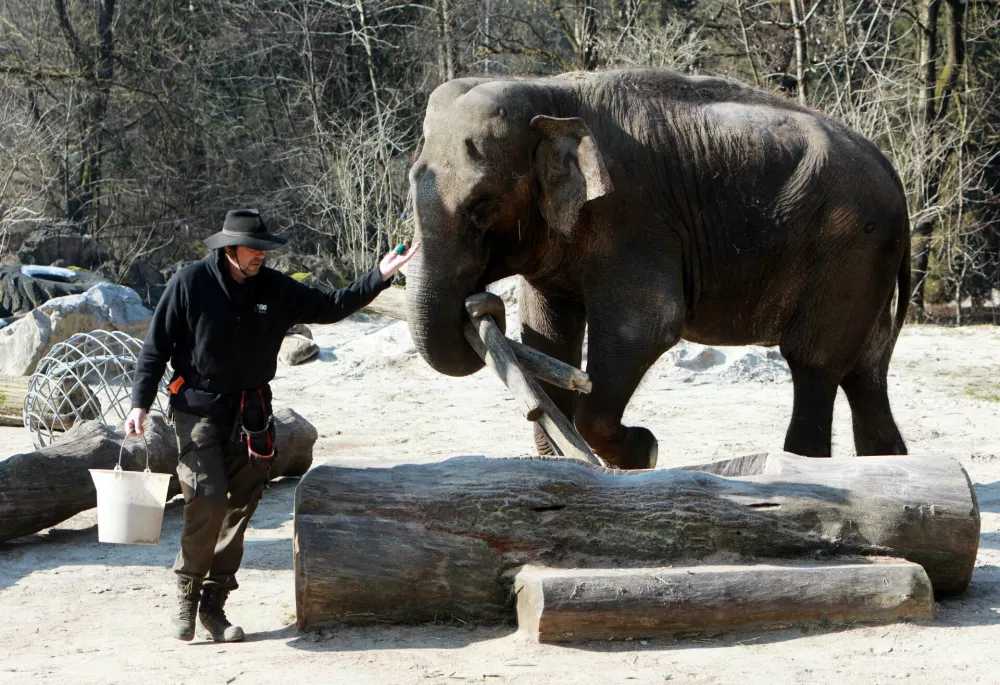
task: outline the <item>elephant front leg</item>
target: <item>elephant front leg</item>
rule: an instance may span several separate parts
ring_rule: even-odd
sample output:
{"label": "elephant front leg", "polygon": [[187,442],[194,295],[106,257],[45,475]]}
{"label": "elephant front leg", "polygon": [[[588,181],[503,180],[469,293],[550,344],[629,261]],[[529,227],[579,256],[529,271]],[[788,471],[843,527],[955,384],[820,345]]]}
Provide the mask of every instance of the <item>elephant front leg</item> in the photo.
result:
{"label": "elephant front leg", "polygon": [[576,398],[574,418],[577,429],[595,452],[613,467],[624,469],[655,468],[659,445],[651,431],[644,427],[622,425],[621,421],[625,408],[644,375],[657,359],[679,339],[680,324],[657,322],[647,311],[645,319],[638,316],[628,318],[616,317],[613,325],[602,325],[595,320],[590,320],[587,372],[593,384],[593,393]]}
{"label": "elephant front leg", "polygon": [[[579,368],[581,364],[583,338],[585,327],[585,310],[582,302],[545,295],[522,279],[519,309],[521,324],[521,335],[523,343],[549,356]],[[574,392],[543,383],[542,388],[569,420],[573,422]],[[540,455],[554,455],[558,453],[540,424],[534,423],[534,437],[537,450]]]}

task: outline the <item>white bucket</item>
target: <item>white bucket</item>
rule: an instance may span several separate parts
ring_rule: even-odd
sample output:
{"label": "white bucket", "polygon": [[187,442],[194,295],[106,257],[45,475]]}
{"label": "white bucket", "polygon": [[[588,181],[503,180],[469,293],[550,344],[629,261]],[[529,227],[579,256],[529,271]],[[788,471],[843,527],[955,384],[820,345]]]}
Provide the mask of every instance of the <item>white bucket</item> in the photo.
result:
{"label": "white bucket", "polygon": [[123,471],[120,466],[121,450],[119,456],[119,463],[113,470],[89,469],[97,491],[98,517],[98,538],[100,542],[148,545],[158,545],[167,493],[171,476],[167,474],[153,473],[148,466],[148,449],[147,445],[147,466],[144,472]]}

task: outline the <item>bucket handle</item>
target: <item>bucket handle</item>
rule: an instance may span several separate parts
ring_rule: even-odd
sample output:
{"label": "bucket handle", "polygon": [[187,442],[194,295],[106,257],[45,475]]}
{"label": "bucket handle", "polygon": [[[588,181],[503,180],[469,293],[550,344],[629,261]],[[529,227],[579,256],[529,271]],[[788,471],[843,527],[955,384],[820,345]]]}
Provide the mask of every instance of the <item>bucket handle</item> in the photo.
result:
{"label": "bucket handle", "polygon": [[[151,470],[149,466],[149,453],[148,442],[144,434],[142,437],[146,454],[146,466],[144,470],[145,473],[151,473]],[[123,472],[121,465],[121,461],[124,448],[124,444],[127,436],[122,440],[118,457],[118,461],[114,469],[115,472]]]}

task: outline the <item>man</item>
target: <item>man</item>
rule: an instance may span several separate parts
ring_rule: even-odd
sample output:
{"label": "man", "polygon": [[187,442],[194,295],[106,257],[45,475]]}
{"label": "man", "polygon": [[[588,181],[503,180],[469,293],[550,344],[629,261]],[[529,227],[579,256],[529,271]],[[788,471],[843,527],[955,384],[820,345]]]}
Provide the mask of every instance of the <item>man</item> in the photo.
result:
{"label": "man", "polygon": [[373,300],[388,284],[393,275],[418,250],[419,244],[385,254],[378,266],[342,290],[327,292],[306,286],[264,265],[265,253],[287,242],[285,238],[270,234],[256,210],[228,211],[222,230],[204,241],[213,252],[205,259],[182,269],[173,277],[157,307],[136,367],[131,410],[125,425],[128,435],[143,435],[146,415],[169,360],[173,366],[169,400],[179,451],[178,474],[185,502],[183,534],[174,569],[178,577],[178,608],[173,620],[174,637],[189,642],[195,634],[195,614],[215,642],[242,641],[243,629],[228,622],[223,609],[229,592],[238,587],[235,576],[242,560],[244,532],[265,487],[274,438],[269,381],[274,377],[279,349],[286,331],[296,323],[332,323],[347,317]]}

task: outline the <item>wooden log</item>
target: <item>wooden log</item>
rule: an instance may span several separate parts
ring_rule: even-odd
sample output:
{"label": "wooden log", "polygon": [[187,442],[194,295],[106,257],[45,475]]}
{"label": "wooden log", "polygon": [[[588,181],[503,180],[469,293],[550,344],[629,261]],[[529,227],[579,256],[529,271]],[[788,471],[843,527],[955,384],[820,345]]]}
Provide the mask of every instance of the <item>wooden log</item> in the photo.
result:
{"label": "wooden log", "polygon": [[592,384],[587,374],[579,369],[542,353],[526,345],[511,339],[507,339],[507,343],[525,370],[538,380],[560,387],[585,394],[589,394],[592,390]]}
{"label": "wooden log", "polygon": [[0,426],[23,426],[23,420],[22,413],[29,377],[12,377],[0,374]]}
{"label": "wooden log", "polygon": [[[588,375],[579,369],[548,356],[516,341],[508,339],[507,344],[527,372],[536,378],[544,382],[578,392],[590,393],[593,388]],[[404,321],[407,320],[404,289],[390,288],[381,293],[372,303],[364,308],[370,312]],[[498,325],[502,329],[499,320],[494,320]]]}
{"label": "wooden log", "polygon": [[489,315],[480,318],[472,323],[473,331],[465,330],[466,338],[484,361],[504,383],[513,395],[525,417],[530,421],[537,421],[543,414],[544,392],[527,376],[506,344],[506,338]]}
{"label": "wooden log", "polygon": [[[99,421],[80,422],[53,444],[34,452],[14,455],[0,462],[0,543],[34,533],[57,524],[80,512],[96,506],[96,492],[88,469],[114,469],[122,443],[122,437]],[[271,470],[271,478],[303,475],[311,467],[313,446],[318,436],[315,428],[293,410],[283,409],[275,412],[277,454]],[[148,444],[150,469],[159,473],[175,473],[178,456],[177,445],[173,430],[159,413],[151,413],[147,421],[146,440]],[[145,441],[133,438],[126,440],[121,465],[126,470],[144,470],[146,463]],[[181,491],[174,477],[167,497],[173,497]]]}
{"label": "wooden log", "polygon": [[741,628],[770,629],[805,623],[885,623],[906,620],[932,620],[935,614],[932,586],[922,566],[903,560],[861,560],[826,562],[778,562],[737,565],[682,566],[665,568],[563,569],[528,566],[516,573],[514,584],[518,625],[521,632],[541,642],[632,639],[669,636],[684,632],[714,631]]}
{"label": "wooden log", "polygon": [[[502,367],[496,361],[503,353],[503,343],[497,339],[495,325],[491,329],[492,317],[485,316],[478,321],[480,326],[485,328],[497,348],[497,355],[493,355],[493,348],[487,348],[484,339],[473,323],[466,324],[465,338],[484,361],[505,383],[513,395],[520,400],[522,407],[529,407],[531,412],[525,411],[527,418],[532,421],[532,415],[545,430],[550,439],[550,443],[558,450],[561,456],[577,459],[596,465],[603,466],[603,462],[593,453],[571,423],[533,379],[525,375],[516,362],[506,361],[505,371],[498,370]],[[513,386],[508,381],[512,378],[517,379]]]}
{"label": "wooden log", "polygon": [[558,567],[664,566],[723,560],[823,558],[835,555],[891,556],[923,565],[938,597],[963,592],[970,581],[979,543],[979,508],[963,466],[951,457],[896,456],[816,460],[779,453],[748,461],[739,476],[724,477],[700,471],[671,470],[615,471],[564,459],[492,459],[462,456],[430,464],[390,464],[364,467],[320,466],[305,476],[296,489],[294,555],[299,626],[370,618],[400,621],[455,617],[466,621],[507,616],[512,579],[503,573],[530,564]]}
{"label": "wooden log", "polygon": [[538,421],[548,436],[550,444],[563,456],[579,459],[597,465],[603,465],[602,461],[594,454],[572,424],[531,377],[527,375],[512,352],[508,340],[494,323],[493,315],[504,317],[504,305],[499,297],[490,293],[479,293],[466,299],[465,306],[473,327],[466,327],[465,335],[470,344],[490,368],[498,375],[521,405],[526,417],[532,421]]}

